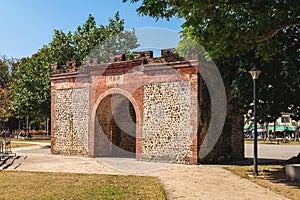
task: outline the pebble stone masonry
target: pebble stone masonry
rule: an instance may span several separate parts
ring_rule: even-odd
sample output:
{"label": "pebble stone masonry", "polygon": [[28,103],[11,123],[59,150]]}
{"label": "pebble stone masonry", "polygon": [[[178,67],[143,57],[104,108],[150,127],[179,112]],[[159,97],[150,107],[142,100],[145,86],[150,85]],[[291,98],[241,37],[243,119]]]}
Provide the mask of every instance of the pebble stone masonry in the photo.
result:
{"label": "pebble stone masonry", "polygon": [[[203,134],[198,130],[199,112],[198,104],[199,94],[199,87],[198,60],[187,61],[175,54],[172,49],[163,50],[160,58],[153,58],[153,53],[149,51],[137,53],[135,60],[125,61],[123,56],[115,56],[110,64],[99,64],[97,59],[88,59],[79,67],[76,62],[68,62],[65,68],[61,68],[56,64],[52,65],[51,86],[51,152],[54,154],[84,156],[96,157],[109,156],[134,157],[139,160],[188,164],[197,164],[202,161],[198,158]],[[213,153],[207,154],[209,162],[215,162],[237,159],[243,159],[242,135],[237,122],[235,127],[231,127],[231,131],[225,142],[218,141]]]}

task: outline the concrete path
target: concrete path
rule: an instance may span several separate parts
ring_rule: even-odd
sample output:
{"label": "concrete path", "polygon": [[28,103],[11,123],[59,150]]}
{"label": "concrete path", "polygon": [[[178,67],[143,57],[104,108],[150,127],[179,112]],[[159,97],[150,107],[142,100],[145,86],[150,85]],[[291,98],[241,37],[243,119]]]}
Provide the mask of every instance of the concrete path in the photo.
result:
{"label": "concrete path", "polygon": [[[300,145],[292,145],[282,144],[278,145],[274,144],[259,144],[258,147],[258,158],[267,159],[286,160],[294,156],[297,156],[300,152]],[[245,147],[245,157],[252,158],[253,158],[253,144],[246,144]]]}
{"label": "concrete path", "polygon": [[35,147],[20,148],[15,150],[18,157],[7,170],[35,171],[54,172],[88,173],[101,174],[145,175],[158,177],[167,192],[169,199],[191,200],[208,199],[275,199],[285,199],[285,198],[255,184],[247,180],[241,178],[218,166],[202,165],[193,166],[189,165],[163,164],[147,162],[137,161],[133,159],[123,158],[89,158],[65,156],[53,155],[50,154],[49,148],[41,146],[33,146]]}

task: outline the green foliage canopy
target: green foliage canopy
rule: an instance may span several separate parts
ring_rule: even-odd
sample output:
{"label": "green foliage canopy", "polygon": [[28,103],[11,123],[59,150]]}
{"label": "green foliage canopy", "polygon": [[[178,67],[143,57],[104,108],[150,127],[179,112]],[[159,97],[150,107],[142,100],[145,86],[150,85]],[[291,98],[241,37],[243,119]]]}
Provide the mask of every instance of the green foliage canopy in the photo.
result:
{"label": "green foliage canopy", "polygon": [[132,31],[124,30],[124,19],[120,19],[119,12],[117,12],[113,19],[109,19],[109,22],[107,26],[101,25],[98,28],[96,25],[95,18],[91,15],[89,15],[88,19],[82,26],[78,26],[77,30],[73,33],[69,32],[66,34],[60,30],[54,30],[54,35],[52,41],[45,47],[49,55],[49,61],[52,62],[56,62],[63,67],[67,61],[77,61],[80,65],[87,57],[98,58],[103,62],[109,62],[109,57],[117,54],[126,53],[133,49],[138,47],[137,40],[134,30]]}
{"label": "green foliage canopy", "polygon": [[35,54],[29,58],[22,58],[16,71],[12,76],[10,86],[12,94],[12,107],[16,115],[20,118],[25,118],[26,116],[30,116],[36,120],[43,120],[49,115],[50,111],[50,86],[48,78],[47,78],[50,74],[49,68],[45,58],[46,55],[43,50]]}
{"label": "green foliage canopy", "polygon": [[[186,19],[182,25],[183,29],[183,33],[191,36],[204,47],[210,54],[215,59],[219,57],[236,55],[242,52],[255,49],[257,55],[261,55],[265,59],[270,59],[278,51],[280,51],[285,39],[299,39],[299,20],[300,6],[298,2],[293,0],[268,0],[270,1],[260,0],[244,1],[244,2],[233,0],[185,0],[179,1],[145,0],[130,0],[132,4],[141,1],[141,5],[136,11],[141,15],[147,15],[156,19],[163,18],[169,19],[175,16]],[[127,2],[128,0],[123,0],[123,2]],[[290,45],[294,45],[295,41]]]}

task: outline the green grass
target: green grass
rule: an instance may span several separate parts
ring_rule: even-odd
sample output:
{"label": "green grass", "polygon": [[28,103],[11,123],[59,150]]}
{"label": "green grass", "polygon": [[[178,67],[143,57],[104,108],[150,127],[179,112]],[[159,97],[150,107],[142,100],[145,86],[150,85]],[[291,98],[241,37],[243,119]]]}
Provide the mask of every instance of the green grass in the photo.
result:
{"label": "green grass", "polygon": [[22,142],[18,143],[20,142],[11,141],[11,148],[27,147],[32,146],[36,146],[33,144],[23,142],[21,143]]}
{"label": "green grass", "polygon": [[166,195],[157,178],[153,177],[139,176],[100,175],[90,174],[55,173],[33,172],[20,172],[0,171],[0,186],[1,190],[0,199],[60,199],[138,199],[167,199]]}

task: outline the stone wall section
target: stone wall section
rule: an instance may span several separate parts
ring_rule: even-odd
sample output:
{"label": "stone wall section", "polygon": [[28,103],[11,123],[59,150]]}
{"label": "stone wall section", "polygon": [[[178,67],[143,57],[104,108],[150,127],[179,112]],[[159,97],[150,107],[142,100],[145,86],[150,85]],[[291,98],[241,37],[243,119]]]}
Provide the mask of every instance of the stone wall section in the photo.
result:
{"label": "stone wall section", "polygon": [[157,83],[144,85],[143,106],[143,120],[142,143],[142,159],[145,160],[190,164],[190,160],[192,155],[190,148],[193,138],[191,138],[190,115],[191,90],[188,84],[183,82],[171,82],[167,83]]}
{"label": "stone wall section", "polygon": [[89,95],[88,88],[78,88],[74,89],[55,90],[55,116],[56,120],[54,124],[55,133],[54,138],[55,138],[52,152],[55,154],[70,155],[87,155],[88,151],[88,138],[89,110]]}

